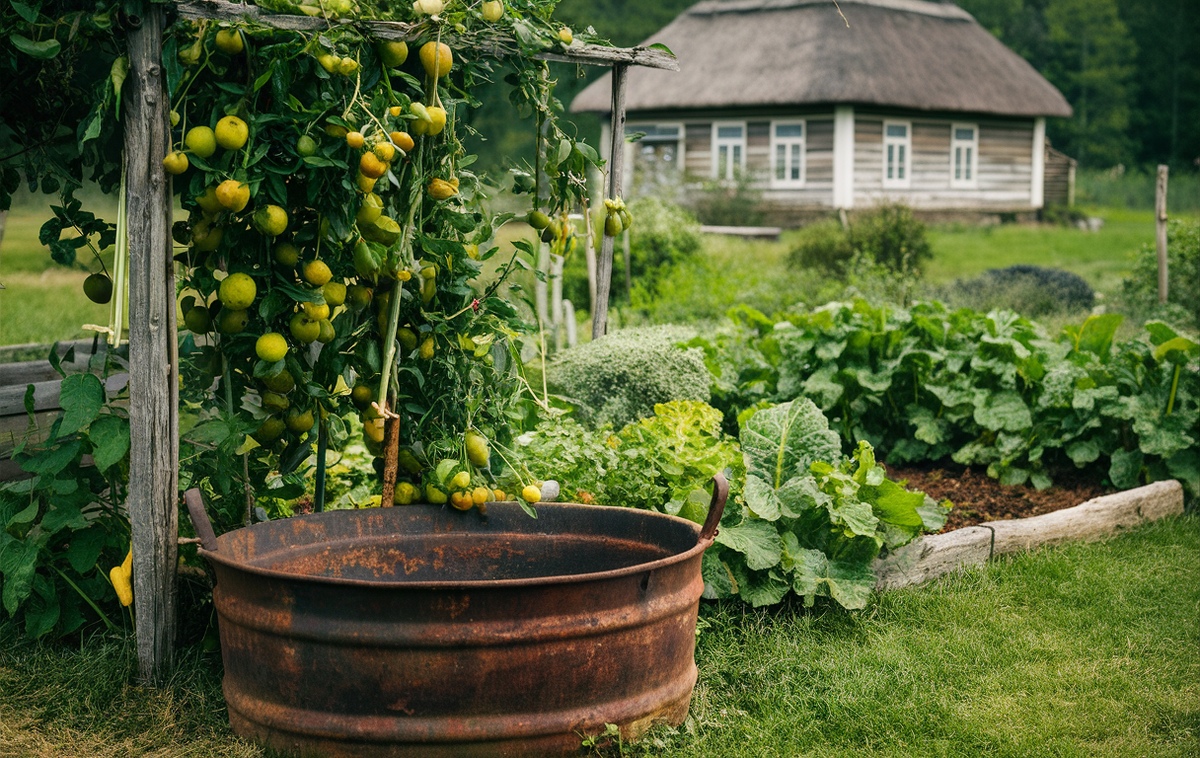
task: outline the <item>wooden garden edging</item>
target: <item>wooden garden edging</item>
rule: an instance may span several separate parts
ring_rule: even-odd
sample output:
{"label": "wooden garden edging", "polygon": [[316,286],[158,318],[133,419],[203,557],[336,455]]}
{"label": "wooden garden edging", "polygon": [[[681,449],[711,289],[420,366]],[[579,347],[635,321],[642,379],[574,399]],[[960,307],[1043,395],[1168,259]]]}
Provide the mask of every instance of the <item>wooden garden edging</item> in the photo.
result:
{"label": "wooden garden edging", "polygon": [[1035,517],[990,522],[945,533],[920,538],[874,563],[878,590],[893,589],[923,583],[959,569],[984,565],[991,557],[1071,541],[1094,541],[1106,538],[1146,523],[1182,513],[1184,505],[1182,487],[1178,481],[1168,480],[1086,501],[1080,505]]}

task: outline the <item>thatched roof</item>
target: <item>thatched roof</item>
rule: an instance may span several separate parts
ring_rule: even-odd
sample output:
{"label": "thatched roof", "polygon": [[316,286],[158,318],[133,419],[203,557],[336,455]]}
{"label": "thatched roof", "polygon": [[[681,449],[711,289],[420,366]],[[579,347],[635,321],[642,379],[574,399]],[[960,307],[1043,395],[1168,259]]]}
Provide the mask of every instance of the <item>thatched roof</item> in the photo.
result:
{"label": "thatched roof", "polygon": [[[839,0],[849,29],[831,0],[706,0],[690,8],[643,44],[666,44],[679,58],[679,73],[633,68],[628,73],[627,107],[630,112],[837,104],[1018,116],[1071,116],[1072,109],[1060,92],[1023,59],[1007,48],[967,13],[951,3],[922,0]],[[609,73],[583,90],[570,106],[574,112],[609,112],[611,81]]]}

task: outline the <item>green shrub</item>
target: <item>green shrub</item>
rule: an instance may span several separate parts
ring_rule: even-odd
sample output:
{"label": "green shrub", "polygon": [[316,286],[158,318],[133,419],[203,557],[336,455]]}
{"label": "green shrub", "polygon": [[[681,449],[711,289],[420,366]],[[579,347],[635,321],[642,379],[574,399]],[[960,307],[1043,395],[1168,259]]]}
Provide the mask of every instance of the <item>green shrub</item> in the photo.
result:
{"label": "green shrub", "polygon": [[577,404],[580,420],[594,427],[609,423],[619,428],[635,420],[653,415],[655,404],[679,400],[698,400],[707,402],[709,398],[709,376],[700,351],[678,348],[677,344],[695,336],[694,330],[678,327],[662,326],[619,331],[567,351],[547,367],[546,379],[553,390]]}
{"label": "green shrub", "polygon": [[1183,327],[1195,330],[1200,327],[1197,298],[1197,284],[1200,280],[1200,224],[1174,220],[1168,224],[1168,269],[1169,277],[1168,302],[1164,305],[1158,304],[1158,263],[1156,249],[1153,245],[1144,245],[1133,257],[1131,274],[1123,282],[1120,297],[1123,308],[1143,319],[1159,318]]}
{"label": "green shrub", "polygon": [[843,274],[853,254],[849,236],[840,223],[834,219],[829,219],[806,226],[801,230],[789,255],[789,264],[796,268],[817,269],[836,274]]}
{"label": "green shrub", "polygon": [[1010,309],[1028,317],[1042,317],[1089,310],[1094,306],[1095,293],[1082,277],[1067,271],[1024,264],[1020,264],[1001,269],[991,269],[972,279],[957,280],[946,287],[940,295],[949,305],[983,311],[998,309]]}
{"label": "green shrub", "polygon": [[[635,199],[628,205],[633,219],[633,225],[630,230],[630,271],[634,285],[653,296],[659,284],[677,265],[694,258],[702,243],[698,221],[687,209],[669,201],[652,196]],[[581,248],[565,263],[563,279],[564,297],[577,304],[577,308],[585,308],[589,297],[585,254]],[[610,302],[626,298],[624,271],[623,240],[619,235],[614,242],[614,268],[610,293]]]}
{"label": "green shrub", "polygon": [[900,203],[880,205],[852,220],[849,231],[850,244],[855,250],[871,257],[879,264],[898,272],[906,272],[920,269],[924,263],[932,259],[932,250],[928,240],[926,225],[914,217],[910,208]]}
{"label": "green shrub", "polygon": [[694,196],[694,211],[701,224],[723,226],[754,226],[762,223],[763,217],[761,210],[761,191],[757,188],[753,174],[747,171],[738,171],[735,181],[708,180],[704,182],[702,191]]}

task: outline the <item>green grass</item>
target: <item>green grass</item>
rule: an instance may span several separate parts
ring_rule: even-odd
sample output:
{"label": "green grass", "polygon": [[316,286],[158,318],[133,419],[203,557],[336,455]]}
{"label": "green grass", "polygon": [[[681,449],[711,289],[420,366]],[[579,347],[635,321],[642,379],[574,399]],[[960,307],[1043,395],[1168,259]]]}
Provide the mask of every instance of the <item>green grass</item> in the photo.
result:
{"label": "green grass", "polygon": [[[1001,560],[988,567],[878,597],[866,611],[806,610],[793,606],[755,611],[735,603],[703,604],[697,654],[700,677],[686,728],[653,730],[644,742],[624,747],[624,755],[724,758],[893,756],[1100,757],[1200,755],[1200,563],[1200,519],[1192,516],[1166,520],[1103,543],[1067,546]],[[179,671],[169,687],[153,692],[131,684],[135,656],[122,642],[94,640],[75,650],[17,642],[10,626],[0,626],[0,754],[32,757],[181,755],[227,757],[265,755],[228,733],[219,690],[219,662],[192,649],[183,650]]]}
{"label": "green grass", "polygon": [[1109,210],[1094,212],[1106,222],[1100,231],[1093,233],[1065,227],[1040,225],[1007,225],[983,227],[946,227],[933,229],[929,235],[935,257],[926,268],[926,279],[934,285],[977,275],[988,269],[1005,267],[1016,264],[1028,264],[1065,269],[1081,276],[1096,290],[1108,293],[1114,292],[1130,270],[1130,255],[1144,244],[1152,244],[1154,239],[1153,211]]}
{"label": "green grass", "polygon": [[[48,207],[29,203],[14,208],[6,218],[3,238],[0,242],[0,281],[5,287],[0,293],[0,345],[45,343],[94,335],[82,328],[84,324],[108,325],[109,306],[92,303],[83,293],[83,282],[90,272],[100,268],[87,248],[80,249],[79,260],[82,265],[72,268],[63,267],[52,260],[48,249],[38,242],[38,232],[41,225],[51,214]],[[106,266],[112,261],[109,253],[105,258]]]}

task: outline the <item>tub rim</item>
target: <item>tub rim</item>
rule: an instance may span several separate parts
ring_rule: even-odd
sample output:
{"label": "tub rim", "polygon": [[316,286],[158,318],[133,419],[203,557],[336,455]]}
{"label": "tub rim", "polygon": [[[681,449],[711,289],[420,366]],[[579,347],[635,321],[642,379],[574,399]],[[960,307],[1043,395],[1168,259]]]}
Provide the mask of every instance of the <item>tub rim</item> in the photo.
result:
{"label": "tub rim", "polygon": [[[696,522],[676,516],[655,511],[616,506],[593,505],[574,503],[546,503],[549,507],[564,508],[606,509],[628,513],[632,511],[653,518],[666,518],[689,526],[697,535],[697,543],[685,551],[652,561],[606,571],[507,579],[446,581],[442,580],[392,581],[353,579],[286,572],[257,566],[228,557],[218,550],[209,550],[202,546],[198,547],[198,555],[215,564],[252,575],[274,580],[300,582],[337,587],[351,587],[369,589],[438,591],[499,589],[563,585],[611,580],[665,568],[687,561],[701,554],[715,542],[716,529],[710,537]],[[360,513],[359,509],[303,515],[297,518],[318,517],[341,513]],[[426,504],[417,504],[415,507],[439,507]],[[515,501],[493,504],[516,505]],[[392,506],[412,509],[414,506]]]}

